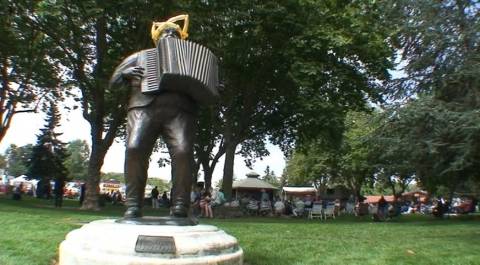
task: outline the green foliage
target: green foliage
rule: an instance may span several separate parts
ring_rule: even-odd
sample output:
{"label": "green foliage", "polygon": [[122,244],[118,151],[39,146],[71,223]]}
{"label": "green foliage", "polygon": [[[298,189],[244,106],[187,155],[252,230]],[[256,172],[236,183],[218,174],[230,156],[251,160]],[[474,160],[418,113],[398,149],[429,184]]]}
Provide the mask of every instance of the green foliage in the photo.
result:
{"label": "green foliage", "polygon": [[68,172],[68,178],[74,180],[86,180],[88,176],[88,160],[90,156],[90,148],[88,144],[85,140],[75,140],[68,143],[66,148],[69,155],[65,162],[65,166]]}
{"label": "green foliage", "polygon": [[[146,183],[153,186],[157,186],[159,191],[161,192],[165,191],[170,192],[171,187],[171,183],[159,178],[148,178]],[[110,180],[116,180],[122,183],[125,183],[124,173],[112,172],[102,173],[101,176],[101,180],[105,181]]]}
{"label": "green foliage", "polygon": [[279,178],[276,175],[274,171],[270,170],[270,168],[271,167],[267,166],[264,172],[264,175],[260,177],[260,179],[274,186],[275,187],[279,188],[281,185]]}
{"label": "green foliage", "polygon": [[105,173],[102,173],[101,175],[101,179],[105,181],[108,180],[116,180],[122,182],[124,182],[125,181],[123,173],[113,172],[109,172]]}
{"label": "green foliage", "polygon": [[480,58],[478,50],[480,46],[480,8],[477,1],[413,1],[407,0],[386,3],[388,20],[398,25],[398,34],[392,39],[401,52],[404,76],[395,80],[390,85],[390,92],[395,96],[404,98],[413,95],[405,104],[388,108],[386,114],[383,139],[396,147],[390,148],[390,165],[396,164],[395,172],[415,172],[418,180],[423,188],[434,191],[441,185],[446,187],[452,192],[462,183],[472,178],[478,179],[480,148],[476,140],[479,136],[480,86]]}
{"label": "green foliage", "polygon": [[[224,88],[220,105],[216,107],[219,115],[206,112],[201,115],[200,136],[196,152],[207,178],[211,174],[218,160],[227,150],[235,150],[240,144],[240,153],[245,159],[247,166],[268,153],[265,147],[266,138],[281,146],[287,153],[294,144],[308,143],[312,138],[327,143],[339,141],[339,133],[342,129],[345,112],[350,109],[363,108],[367,98],[378,99],[378,90],[382,81],[388,79],[387,69],[391,67],[390,59],[394,53],[385,41],[391,32],[387,24],[380,23],[381,11],[376,3],[369,1],[351,2],[331,1],[327,3],[311,1],[237,1],[233,3],[222,1],[185,1],[192,19],[190,38],[211,48],[220,59]],[[233,154],[225,160],[224,175],[230,181],[233,174]],[[219,129],[202,129],[214,127]]]}
{"label": "green foliage", "polygon": [[386,41],[392,33],[392,28],[381,21],[382,12],[377,3],[370,1],[300,1],[299,23],[300,33],[292,37],[289,43],[291,60],[292,64],[288,73],[293,79],[296,89],[295,95],[292,99],[294,105],[290,106],[293,111],[286,121],[294,131],[287,134],[297,140],[299,145],[303,142],[309,144],[314,138],[326,144],[331,143],[338,144],[341,140],[341,133],[343,129],[345,114],[348,110],[360,110],[364,109],[367,98],[372,101],[380,100],[379,93],[382,85],[389,77],[387,70],[392,68],[391,60],[393,56],[393,51]]}
{"label": "green foliage", "polygon": [[0,169],[5,169],[7,167],[7,163],[6,156],[2,155],[0,155]]}
{"label": "green foliage", "polygon": [[326,152],[318,146],[311,144],[310,147],[295,151],[287,162],[286,168],[284,174],[288,185],[310,185],[314,184],[317,188],[325,187],[330,181],[335,173],[334,164],[336,160],[336,154]]}
{"label": "green foliage", "polygon": [[147,180],[147,184],[154,186],[157,186],[160,193],[167,192],[168,194],[171,190],[171,183],[159,178],[148,178]]}
{"label": "green foliage", "polygon": [[371,112],[348,112],[345,124],[346,129],[340,150],[341,151],[338,164],[339,170],[339,174],[341,181],[354,192],[356,196],[360,196],[362,187],[367,183],[373,181],[373,177],[377,169],[373,163],[372,158],[374,155],[374,151],[369,140],[373,131],[377,127],[375,116],[379,114],[374,110]]}
{"label": "green foliage", "polygon": [[67,84],[76,88],[80,91],[71,93],[83,112],[83,117],[90,123],[91,133],[91,152],[89,161],[86,198],[84,208],[96,208],[98,204],[98,193],[96,187],[100,179],[100,171],[105,155],[124,124],[127,109],[128,95],[129,90],[125,87],[115,88],[109,87],[109,77],[112,73],[115,66],[124,58],[135,51],[152,46],[149,36],[149,30],[153,19],[159,16],[164,16],[170,12],[169,6],[159,2],[154,3],[149,1],[134,2],[130,1],[96,1],[92,0],[80,1],[36,1],[24,0],[11,3],[20,11],[20,16],[27,25],[42,32],[51,44],[47,55],[60,64],[64,74],[63,79]]}
{"label": "green foliage", "polygon": [[6,0],[0,1],[0,36],[2,36],[0,44],[0,141],[2,140],[9,128],[13,117],[18,113],[25,112],[33,112],[38,111],[42,103],[49,103],[45,100],[54,97],[60,97],[62,93],[59,88],[61,67],[58,62],[52,59],[48,53],[51,51],[52,43],[41,31],[38,27],[33,27],[22,18],[28,15],[25,10],[18,8],[16,1]]}
{"label": "green foliage", "polygon": [[33,147],[31,144],[19,147],[13,144],[6,150],[5,157],[6,155],[7,163],[6,171],[8,175],[15,176],[25,175],[28,170],[29,160],[30,160]]}
{"label": "green foliage", "polygon": [[480,135],[480,122],[477,110],[468,111],[457,109],[458,104],[442,102],[430,96],[417,99],[403,107],[390,110],[390,116],[386,127],[391,127],[388,137],[394,138],[401,143],[400,147],[383,149],[395,151],[395,156],[404,162],[394,162],[400,170],[415,171],[417,179],[423,187],[430,191],[434,192],[437,186],[444,185],[453,191],[460,184],[469,179],[478,179],[477,173],[480,168],[478,157],[480,148],[477,140]]}
{"label": "green foliage", "polygon": [[37,142],[35,146],[33,146],[31,156],[29,160],[28,171],[27,175],[32,178],[43,180],[51,180],[53,179],[62,181],[66,180],[68,173],[64,163],[68,156],[65,144],[58,139],[61,133],[54,132],[60,121],[60,115],[55,104],[52,102],[49,111],[45,120],[46,124],[37,138]]}
{"label": "green foliage", "polygon": [[306,148],[298,148],[289,160],[284,174],[289,184],[297,185],[314,184],[321,189],[325,189],[327,185],[339,184],[343,184],[350,188],[355,195],[359,196],[362,188],[367,182],[372,180],[376,169],[370,160],[373,150],[367,141],[375,125],[372,121],[373,113],[355,112],[349,112],[346,116],[344,127],[347,129],[340,136],[342,140],[340,145],[334,148],[319,142],[313,142]]}
{"label": "green foliage", "polygon": [[392,88],[396,95],[407,96],[418,92],[434,94],[437,99],[447,101],[455,101],[468,106],[480,106],[479,87],[480,75],[480,58],[478,50],[480,43],[480,8],[477,0],[435,1],[431,0],[425,1],[404,0],[386,3],[387,20],[398,25],[398,34],[393,38],[402,55],[401,59],[406,62],[402,69],[406,75],[392,83]]}

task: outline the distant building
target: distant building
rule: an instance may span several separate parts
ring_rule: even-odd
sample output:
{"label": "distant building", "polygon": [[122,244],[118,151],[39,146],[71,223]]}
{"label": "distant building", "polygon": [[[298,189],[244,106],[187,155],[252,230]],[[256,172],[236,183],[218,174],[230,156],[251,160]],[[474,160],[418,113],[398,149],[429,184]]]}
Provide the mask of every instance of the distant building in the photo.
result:
{"label": "distant building", "polygon": [[266,191],[269,195],[271,200],[273,200],[275,191],[279,189],[269,183],[258,179],[259,175],[255,172],[252,171],[246,175],[248,178],[240,180],[234,182],[232,186],[233,198],[240,199],[245,196],[255,198],[256,200],[260,200],[261,193],[262,189]]}

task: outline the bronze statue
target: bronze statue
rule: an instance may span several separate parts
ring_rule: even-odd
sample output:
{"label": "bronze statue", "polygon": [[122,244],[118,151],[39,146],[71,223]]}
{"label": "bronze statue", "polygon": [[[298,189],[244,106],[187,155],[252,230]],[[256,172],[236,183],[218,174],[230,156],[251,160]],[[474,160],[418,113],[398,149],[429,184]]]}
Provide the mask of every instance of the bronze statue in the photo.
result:
{"label": "bronze statue", "polygon": [[[188,21],[188,15],[181,15],[160,23],[154,22],[152,29],[152,37],[157,47],[138,52],[125,59],[116,69],[110,81],[112,86],[130,86],[131,92],[128,106],[127,125],[127,135],[125,165],[126,195],[126,203],[127,209],[124,215],[124,219],[132,219],[142,217],[142,211],[149,159],[157,138],[161,135],[167,145],[171,159],[172,175],[171,213],[175,217],[187,217],[190,203],[190,194],[193,176],[193,146],[195,133],[197,108],[199,104],[211,102],[218,97],[218,74],[216,57],[206,48],[197,44],[183,40],[187,37]],[[175,21],[184,20],[183,30]]]}

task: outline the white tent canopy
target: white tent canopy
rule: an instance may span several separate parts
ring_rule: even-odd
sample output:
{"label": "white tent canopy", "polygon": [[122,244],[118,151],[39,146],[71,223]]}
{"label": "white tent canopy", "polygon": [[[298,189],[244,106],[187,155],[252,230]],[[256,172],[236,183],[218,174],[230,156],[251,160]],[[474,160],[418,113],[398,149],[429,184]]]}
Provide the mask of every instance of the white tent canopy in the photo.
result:
{"label": "white tent canopy", "polygon": [[20,184],[21,183],[28,183],[34,185],[36,185],[38,182],[38,180],[34,179],[29,180],[27,176],[26,175],[22,175],[20,176],[9,180],[11,186],[15,186]]}
{"label": "white tent canopy", "polygon": [[308,195],[315,196],[317,193],[317,189],[314,187],[309,186],[311,187],[306,186],[308,187],[283,187],[282,190],[282,196],[284,200],[287,200],[289,196],[298,197],[302,197]]}
{"label": "white tent canopy", "polygon": [[264,181],[260,180],[256,178],[247,178],[245,179],[239,180],[234,182],[232,186],[233,189],[261,189],[276,190],[279,189],[270,184]]}
{"label": "white tent canopy", "polygon": [[316,188],[314,187],[283,187],[283,192],[290,193],[316,193]]}

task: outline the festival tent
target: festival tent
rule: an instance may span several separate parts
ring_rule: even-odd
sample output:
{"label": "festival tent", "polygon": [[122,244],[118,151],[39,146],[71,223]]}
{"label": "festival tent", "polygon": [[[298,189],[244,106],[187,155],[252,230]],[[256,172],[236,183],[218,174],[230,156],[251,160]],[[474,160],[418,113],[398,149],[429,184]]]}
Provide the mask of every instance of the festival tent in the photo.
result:
{"label": "festival tent", "polygon": [[[372,204],[377,203],[380,199],[382,195],[368,195],[370,196],[365,196],[366,200],[365,198],[364,203]],[[384,197],[385,201],[389,203],[393,203],[394,201],[394,196],[392,195],[385,195]]]}
{"label": "festival tent", "polygon": [[244,195],[250,195],[256,198],[260,198],[261,190],[265,190],[266,192],[270,194],[270,198],[273,199],[273,192],[279,189],[269,183],[262,180],[258,179],[259,175],[255,172],[251,172],[246,175],[247,177],[246,179],[242,179],[234,182],[232,186],[232,190],[234,195],[234,198],[239,199]]}
{"label": "festival tent", "polygon": [[315,187],[309,186],[311,187],[306,186],[304,187],[283,187],[282,189],[282,193],[283,197],[285,200],[290,197],[301,197],[310,196],[315,197],[317,193],[317,189]]}
{"label": "festival tent", "polygon": [[23,192],[27,192],[32,191],[34,194],[35,196],[35,191],[38,181],[39,180],[33,179],[28,179],[28,176],[24,175],[21,175],[21,176],[11,179],[10,178],[9,185],[13,187],[18,187],[21,183],[22,185],[22,190]]}
{"label": "festival tent", "polygon": [[29,179],[28,176],[24,175],[22,175],[20,176],[9,180],[11,186],[17,186],[21,183],[25,185],[25,184],[30,185],[36,185],[38,182],[38,180],[34,179]]}

